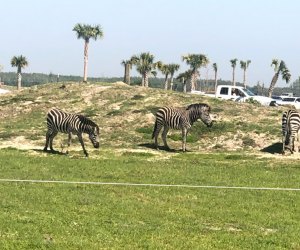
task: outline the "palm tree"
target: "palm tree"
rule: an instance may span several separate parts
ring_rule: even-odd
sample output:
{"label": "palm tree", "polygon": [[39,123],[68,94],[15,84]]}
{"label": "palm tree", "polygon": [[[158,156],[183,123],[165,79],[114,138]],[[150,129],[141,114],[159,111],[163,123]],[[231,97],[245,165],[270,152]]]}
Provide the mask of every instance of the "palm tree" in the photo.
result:
{"label": "palm tree", "polygon": [[169,64],[163,64],[163,63],[159,61],[157,64],[158,68],[162,73],[165,76],[164,85],[165,90],[169,89],[168,88],[168,77],[170,73]]}
{"label": "palm tree", "polygon": [[187,88],[187,82],[191,80],[193,72],[191,71],[193,70],[188,70],[178,75],[176,79],[180,80],[183,84],[183,92],[186,93],[187,91],[186,86]]}
{"label": "palm tree", "polygon": [[18,80],[17,81],[17,89],[20,90],[21,88],[21,83],[22,77],[21,72],[22,74],[22,68],[26,68],[24,67],[28,66],[28,62],[25,56],[19,55],[21,56],[14,56],[11,60],[11,66],[13,67],[17,67]]}
{"label": "palm tree", "polygon": [[270,84],[270,86],[268,92],[268,96],[271,97],[276,84],[280,74],[281,74],[283,80],[285,80],[287,84],[288,83],[291,77],[291,76],[290,72],[285,63],[283,60],[279,61],[278,59],[273,59],[271,65],[272,66],[274,66],[274,69],[275,73]]}
{"label": "palm tree", "polygon": [[132,67],[132,61],[130,60],[124,60],[120,63],[124,66],[124,81],[123,79],[124,83],[125,83],[129,85],[130,85],[130,71]]}
{"label": "palm tree", "polygon": [[200,74],[198,70],[199,69],[203,66],[206,66],[209,62],[209,60],[207,56],[202,54],[189,54],[185,56],[182,56],[182,60],[187,62],[186,63],[189,65],[191,70],[192,70],[191,83],[191,90],[195,90],[196,83],[197,81],[197,77],[201,75]]}
{"label": "palm tree", "polygon": [[236,85],[235,82],[235,70],[238,59],[235,58],[235,59],[230,60],[231,64],[232,69],[233,67],[232,76],[232,85],[235,86]]}
{"label": "palm tree", "polygon": [[248,69],[250,62],[251,64],[251,60],[246,60],[248,61],[240,61],[240,66],[242,70],[243,68],[243,80],[244,88],[246,88],[246,75],[247,67]]}
{"label": "palm tree", "polygon": [[98,38],[102,38],[103,37],[103,33],[102,29],[100,25],[90,26],[92,25],[83,24],[79,24],[79,23],[74,26],[73,31],[75,31],[78,39],[82,38],[85,42],[84,47],[84,69],[83,82],[87,82],[87,72],[88,58],[88,54],[89,42],[91,38],[95,40],[95,42]]}
{"label": "palm tree", "polygon": [[169,64],[170,78],[170,90],[173,90],[173,81],[175,72],[179,70],[180,66],[179,64]]}
{"label": "palm tree", "polygon": [[155,70],[159,64],[154,62],[154,56],[148,52],[146,53],[141,53],[140,55],[132,57],[133,63],[136,67],[136,69],[142,76],[142,81],[141,85],[145,87],[148,87],[149,83],[148,76],[149,78],[149,74],[156,76],[156,72]]}
{"label": "palm tree", "polygon": [[213,67],[215,79],[215,91],[216,93],[217,85],[217,77],[218,67],[216,63],[213,63],[212,67],[213,65]]}

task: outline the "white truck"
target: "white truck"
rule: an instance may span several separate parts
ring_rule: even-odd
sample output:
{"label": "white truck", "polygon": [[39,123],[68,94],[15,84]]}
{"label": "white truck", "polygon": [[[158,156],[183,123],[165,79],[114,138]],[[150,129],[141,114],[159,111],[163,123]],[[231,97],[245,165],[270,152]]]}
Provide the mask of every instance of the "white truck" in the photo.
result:
{"label": "white truck", "polygon": [[268,97],[256,95],[249,90],[245,88],[240,86],[223,85],[219,85],[218,84],[217,89],[215,94],[208,94],[204,92],[198,91],[193,91],[192,89],[191,93],[196,94],[201,94],[207,96],[223,99],[227,100],[231,100],[239,102],[245,102],[246,100],[251,98],[256,101],[265,106],[270,106],[271,102],[274,103],[274,99]]}

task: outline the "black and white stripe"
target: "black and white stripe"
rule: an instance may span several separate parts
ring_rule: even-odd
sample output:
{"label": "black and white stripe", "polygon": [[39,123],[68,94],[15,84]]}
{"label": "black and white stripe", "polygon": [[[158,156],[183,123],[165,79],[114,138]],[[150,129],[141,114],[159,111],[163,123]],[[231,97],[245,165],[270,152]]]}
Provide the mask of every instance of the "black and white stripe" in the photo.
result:
{"label": "black and white stripe", "polygon": [[82,115],[78,114],[70,114],[58,109],[54,108],[48,112],[47,117],[47,124],[48,130],[46,134],[46,143],[44,149],[46,151],[49,144],[51,152],[53,150],[53,140],[55,136],[56,136],[58,132],[67,133],[68,135],[68,146],[70,146],[72,134],[76,134],[78,137],[82,147],[85,155],[88,156],[88,154],[85,148],[82,136],[82,133],[85,133],[89,135],[89,138],[95,148],[99,148],[99,127],[92,121],[86,117]]}
{"label": "black and white stripe", "polygon": [[286,149],[288,149],[292,154],[294,151],[298,151],[298,149],[295,149],[295,139],[299,140],[299,136],[298,135],[300,127],[300,116],[299,112],[293,109],[284,112],[282,116],[282,145],[283,143],[282,153],[284,154]]}
{"label": "black and white stripe", "polygon": [[182,149],[185,153],[186,149],[186,138],[188,131],[192,126],[194,122],[200,118],[208,127],[212,126],[212,120],[210,114],[211,109],[209,105],[202,103],[192,104],[185,108],[177,108],[167,107],[161,108],[157,111],[156,116],[156,120],[152,136],[155,140],[155,147],[158,148],[158,136],[161,129],[164,128],[162,135],[163,142],[165,147],[169,149],[166,139],[167,134],[169,129],[182,129]]}

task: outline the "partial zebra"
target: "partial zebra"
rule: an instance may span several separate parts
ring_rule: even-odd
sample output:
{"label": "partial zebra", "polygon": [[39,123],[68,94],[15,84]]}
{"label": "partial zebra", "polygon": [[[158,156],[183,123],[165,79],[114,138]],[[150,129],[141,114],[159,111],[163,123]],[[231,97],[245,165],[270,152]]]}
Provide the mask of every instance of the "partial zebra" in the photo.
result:
{"label": "partial zebra", "polygon": [[283,112],[282,119],[282,145],[283,143],[282,154],[286,153],[285,152],[285,149],[287,149],[292,153],[295,151],[299,152],[298,151],[298,144],[296,148],[295,147],[295,140],[296,138],[298,143],[299,139],[300,120],[300,116],[299,112],[293,109],[290,109],[290,110]]}
{"label": "partial zebra", "polygon": [[88,154],[85,148],[82,136],[82,133],[87,133],[89,136],[89,138],[95,148],[99,148],[99,128],[94,122],[82,115],[78,114],[70,114],[58,109],[54,108],[48,111],[47,118],[47,124],[48,130],[46,134],[46,143],[43,151],[47,151],[48,146],[50,143],[50,150],[53,151],[53,140],[55,136],[56,136],[58,132],[67,133],[68,135],[68,148],[71,143],[72,133],[77,135],[83,149],[85,155],[88,157]]}
{"label": "partial zebra", "polygon": [[158,148],[158,137],[160,130],[164,127],[162,135],[163,142],[166,149],[169,149],[166,139],[167,134],[169,129],[182,129],[182,149],[184,153],[186,150],[186,139],[188,131],[192,126],[194,122],[200,118],[208,127],[212,127],[212,120],[210,114],[211,109],[209,105],[202,103],[198,103],[196,104],[192,104],[185,108],[180,108],[164,107],[159,109],[156,114],[156,119],[152,136],[155,140],[155,147]]}

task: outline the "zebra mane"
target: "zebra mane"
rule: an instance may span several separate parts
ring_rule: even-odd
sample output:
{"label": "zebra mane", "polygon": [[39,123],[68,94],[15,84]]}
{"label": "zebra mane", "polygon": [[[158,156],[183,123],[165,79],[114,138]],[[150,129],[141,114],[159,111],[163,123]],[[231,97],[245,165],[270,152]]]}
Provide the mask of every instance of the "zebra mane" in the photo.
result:
{"label": "zebra mane", "polygon": [[186,110],[198,109],[202,109],[204,107],[208,108],[209,113],[211,109],[209,105],[204,103],[195,103],[197,104],[192,104],[187,107]]}
{"label": "zebra mane", "polygon": [[77,118],[78,117],[80,121],[93,127],[97,127],[98,129],[98,125],[90,119],[83,115],[77,114]]}

